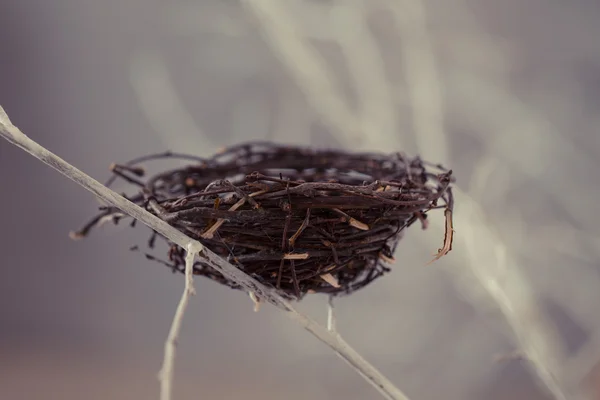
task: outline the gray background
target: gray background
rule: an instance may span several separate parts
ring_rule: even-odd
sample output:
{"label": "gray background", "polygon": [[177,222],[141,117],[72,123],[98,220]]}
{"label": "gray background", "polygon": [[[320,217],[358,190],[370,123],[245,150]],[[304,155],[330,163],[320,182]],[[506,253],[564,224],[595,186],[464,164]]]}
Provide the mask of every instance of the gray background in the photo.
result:
{"label": "gray background", "polygon": [[[443,104],[444,145],[419,132],[414,125],[414,98],[410,94],[405,50],[412,40],[395,22],[384,1],[362,2],[369,34],[378,47],[385,78],[365,64],[359,72],[350,68],[344,52],[363,54],[352,23],[341,29],[344,46],[324,39],[333,31],[331,2],[291,1],[285,6],[337,81],[351,110],[360,109],[362,97],[372,99],[363,115],[369,123],[358,140],[349,139],[322,116],[329,111],[307,97],[282,58],[269,44],[255,15],[234,1],[31,1],[4,2],[0,7],[0,101],[15,124],[31,137],[100,181],[108,177],[108,164],[167,149],[210,155],[216,148],[243,140],[272,138],[282,142],[420,154],[434,162],[442,161],[455,170],[461,190],[472,195],[486,215],[486,226],[496,232],[510,256],[510,267],[523,271],[540,305],[555,323],[569,360],[575,359],[585,343],[598,335],[600,219],[596,212],[600,183],[597,175],[600,144],[600,3],[593,1],[426,1],[427,27],[433,46]],[[161,363],[163,345],[184,281],[127,248],[146,242],[146,230],[107,226],[82,242],[72,242],[67,235],[94,213],[97,202],[87,192],[2,140],[0,144],[0,252],[0,397],[4,399],[146,399],[159,397],[156,375]],[[502,316],[466,271],[470,259],[462,241],[449,256],[427,267],[423,266],[441,243],[440,223],[425,231],[413,228],[399,247],[393,273],[355,295],[338,301],[338,325],[344,337],[413,399],[548,399],[522,361],[497,359],[518,349]],[[186,319],[180,343],[175,386],[176,399],[376,399],[379,395],[318,341],[267,305],[255,314],[248,296],[200,279]],[[300,308],[323,320],[325,316],[325,298],[315,297],[302,303]],[[495,239],[479,235],[472,246],[494,261],[486,250]],[[370,73],[381,87],[370,94]],[[475,190],[472,181],[485,183],[485,191]],[[585,369],[573,374],[593,380]],[[361,2],[348,0],[348,7],[359,7]],[[365,83],[362,92],[353,79]]]}

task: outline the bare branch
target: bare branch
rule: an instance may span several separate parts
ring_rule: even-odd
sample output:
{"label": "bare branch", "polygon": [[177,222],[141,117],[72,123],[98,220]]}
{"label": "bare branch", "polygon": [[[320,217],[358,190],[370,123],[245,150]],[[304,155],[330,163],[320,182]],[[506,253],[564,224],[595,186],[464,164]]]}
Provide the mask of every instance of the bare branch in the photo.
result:
{"label": "bare branch", "polygon": [[[461,227],[460,241],[464,241],[461,247],[467,250],[468,262],[464,264],[463,273],[471,274],[482,286],[501,311],[515,337],[517,344],[529,363],[530,368],[538,377],[541,384],[558,400],[574,398],[569,391],[564,379],[562,366],[565,359],[565,350],[555,326],[537,302],[532,288],[502,240],[489,225],[484,212],[475,199],[481,196],[482,188],[476,180],[470,184],[471,194],[465,193],[456,188],[455,195],[459,200],[464,211],[458,215],[456,221]],[[491,171],[491,168],[481,168],[477,171]],[[483,184],[490,179],[478,179]]]}
{"label": "bare branch", "polygon": [[174,375],[174,368],[175,362],[177,341],[180,333],[183,319],[188,302],[190,297],[195,294],[195,290],[193,286],[193,269],[195,257],[202,249],[193,243],[189,243],[186,249],[185,288],[178,306],[165,344],[163,365],[159,374],[159,379],[161,383],[161,387],[160,400],[170,400],[172,395],[172,390]]}
{"label": "bare branch", "polygon": [[332,295],[328,299],[327,312],[328,310],[327,325],[327,329],[330,331],[335,333],[337,331],[335,313],[334,303],[334,299]]}

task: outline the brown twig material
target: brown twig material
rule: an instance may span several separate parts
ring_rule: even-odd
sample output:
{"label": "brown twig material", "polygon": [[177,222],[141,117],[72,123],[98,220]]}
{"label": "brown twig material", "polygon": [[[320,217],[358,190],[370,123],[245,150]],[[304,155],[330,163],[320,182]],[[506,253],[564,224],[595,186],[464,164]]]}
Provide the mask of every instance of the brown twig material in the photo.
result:
{"label": "brown twig material", "polygon": [[[442,207],[446,209],[447,228],[443,247],[437,253],[435,260],[452,250],[452,215],[451,172],[440,168],[434,173],[418,158],[410,159],[399,154],[355,153],[284,146],[261,142],[243,144],[224,149],[213,157],[185,167],[166,171],[140,182],[144,169],[133,163],[111,170],[138,190],[131,200],[227,259],[243,271],[263,283],[276,288],[289,298],[300,298],[309,293],[347,294],[366,286],[391,270],[385,263],[390,261],[404,230],[418,220],[423,222],[430,210]],[[205,276],[233,288],[239,288],[238,284],[223,276],[200,261],[194,267],[194,274]],[[185,251],[170,242],[169,260],[173,270],[183,272]],[[105,221],[114,214],[123,214],[116,208],[107,208],[101,211]],[[78,236],[84,236],[96,222],[97,216],[79,232]]]}

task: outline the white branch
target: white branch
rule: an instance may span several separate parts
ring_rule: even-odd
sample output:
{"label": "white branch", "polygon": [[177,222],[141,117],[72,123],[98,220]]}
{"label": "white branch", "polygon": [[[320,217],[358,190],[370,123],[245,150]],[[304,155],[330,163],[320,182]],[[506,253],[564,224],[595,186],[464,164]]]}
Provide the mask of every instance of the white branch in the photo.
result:
{"label": "white branch", "polygon": [[327,309],[328,313],[327,318],[327,328],[329,331],[334,333],[337,332],[336,321],[335,315],[334,300],[333,296],[330,296],[328,299]]}
{"label": "white branch", "polygon": [[171,400],[174,373],[174,368],[175,362],[177,341],[180,333],[183,319],[188,302],[191,296],[195,295],[195,290],[193,286],[193,269],[195,257],[202,249],[198,247],[191,241],[186,248],[185,269],[185,288],[177,308],[168,337],[165,343],[163,365],[159,374],[159,379],[161,383],[161,387],[160,400]]}
{"label": "white branch", "polygon": [[467,272],[475,277],[498,307],[512,331],[521,350],[527,358],[530,368],[537,376],[541,384],[558,400],[575,399],[565,382],[562,366],[565,358],[565,351],[555,326],[538,303],[532,288],[500,237],[490,226],[483,211],[475,199],[482,197],[485,183],[490,181],[488,173],[493,170],[493,161],[481,164],[477,171],[484,174],[480,176],[476,174],[470,186],[471,194],[463,193],[457,186],[453,188],[456,199],[460,202],[463,212],[455,214],[455,223],[461,226],[461,235],[457,238],[462,248],[466,249],[468,260],[462,271]]}
{"label": "white branch", "polygon": [[398,133],[398,117],[393,90],[394,86],[391,82],[382,53],[381,47],[369,26],[368,21],[370,0],[339,0],[331,6],[330,16],[330,24],[333,38],[343,54],[351,83],[354,88],[354,92],[358,94],[358,106],[356,112],[364,136],[363,147],[368,148],[381,147],[384,142],[388,148],[402,148],[401,137]]}
{"label": "white branch", "polygon": [[260,22],[260,28],[266,41],[286,68],[315,111],[321,115],[323,122],[327,124],[349,143],[362,143],[364,136],[361,126],[361,121],[357,118],[344,99],[340,88],[326,62],[316,49],[298,34],[298,24],[285,1],[275,0],[266,0],[258,1],[242,0],[241,5]]}
{"label": "white branch", "polygon": [[[120,209],[127,214],[140,221],[178,245],[187,250],[192,249],[208,264],[228,278],[234,281],[258,297],[267,301],[284,311],[287,316],[303,327],[332,349],[387,399],[398,400],[408,400],[408,397],[357,352],[338,335],[329,331],[307,316],[294,309],[289,301],[284,298],[274,289],[266,286],[257,281],[224,260],[198,242],[187,236],[152,214],[114,192],[30,139],[11,123],[4,110],[0,106],[0,135],[11,143],[27,152],[53,168],[105,201]],[[188,291],[189,279],[186,284],[186,294]]]}
{"label": "white branch", "polygon": [[447,140],[444,128],[444,114],[443,89],[444,83],[441,79],[432,38],[428,28],[428,15],[424,1],[420,0],[385,0],[384,3],[395,20],[401,43],[399,50],[401,51],[408,94],[412,109],[413,126],[415,133],[414,137],[421,156],[427,159],[433,160],[443,165],[448,165],[448,149]]}

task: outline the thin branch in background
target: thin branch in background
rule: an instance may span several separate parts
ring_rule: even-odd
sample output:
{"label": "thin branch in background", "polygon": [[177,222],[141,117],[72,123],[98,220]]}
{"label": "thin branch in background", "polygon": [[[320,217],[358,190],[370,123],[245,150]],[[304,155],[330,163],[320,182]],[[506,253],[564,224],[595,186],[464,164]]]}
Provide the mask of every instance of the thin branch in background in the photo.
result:
{"label": "thin branch in background", "polygon": [[193,245],[194,252],[198,252],[204,263],[214,268],[225,276],[237,282],[249,292],[254,292],[256,296],[269,302],[285,312],[285,315],[300,325],[328,346],[378,391],[384,398],[392,400],[408,400],[407,396],[338,335],[333,333],[296,309],[274,289],[265,286],[215,254],[211,251],[155,216],[114,192],[38,144],[29,138],[13,125],[1,106],[0,108],[0,135],[11,143],[29,153],[94,194],[98,197],[121,210],[132,217],[140,221],[155,231],[186,250]]}
{"label": "thin branch in background", "polygon": [[513,332],[521,349],[533,370],[548,390],[556,399],[563,400],[571,398],[564,382],[562,367],[565,355],[564,349],[555,327],[546,314],[537,303],[532,289],[515,261],[511,258],[507,247],[498,235],[489,227],[484,212],[474,198],[481,198],[490,178],[482,173],[493,171],[491,160],[481,161],[482,167],[476,170],[480,173],[474,175],[469,194],[456,192],[465,211],[456,217],[465,219],[461,222],[461,237],[465,239],[464,248],[466,249],[469,262],[464,264],[468,272],[472,273],[500,309]]}
{"label": "thin branch in background", "polygon": [[[369,148],[385,140],[388,148],[402,148],[402,139],[398,132],[398,115],[395,104],[392,86],[389,81],[381,49],[369,27],[367,19],[368,15],[367,8],[371,1],[366,2],[362,0],[337,0],[331,8],[330,26],[335,40],[342,52],[355,92],[358,96],[358,120],[361,124],[363,135],[364,147]],[[444,142],[439,142],[441,146],[445,146]]]}
{"label": "thin branch in background", "polygon": [[150,50],[140,51],[133,58],[130,65],[130,81],[142,111],[158,135],[164,141],[168,137],[168,143],[163,143],[169,147],[184,149],[191,148],[196,146],[210,153],[217,149],[216,144],[202,131],[178,94],[164,59]]}
{"label": "thin branch in background", "polygon": [[415,132],[414,136],[419,152],[424,158],[435,160],[444,165],[448,165],[448,148],[444,126],[444,105],[442,93],[443,85],[438,68],[432,39],[428,27],[427,11],[424,2],[420,0],[385,0],[384,2],[396,21],[396,25],[401,43],[400,49],[404,66],[404,73],[406,77],[407,90],[412,110],[413,124]]}
{"label": "thin branch in background", "polygon": [[[595,209],[596,201],[595,191],[598,186],[590,185],[583,190],[571,177],[586,171],[594,171],[598,169],[598,162],[584,152],[580,151],[541,113],[531,105],[509,92],[509,84],[504,85],[491,82],[481,77],[463,73],[455,72],[449,79],[455,87],[459,87],[464,101],[470,105],[470,117],[474,124],[487,124],[490,130],[488,134],[490,139],[482,142],[487,153],[495,156],[513,169],[522,173],[522,179],[528,181],[535,180],[539,186],[543,186],[545,192],[563,207],[562,211],[568,214],[569,218],[586,231],[594,232],[598,229],[591,225],[593,220],[587,217],[583,210]],[[577,160],[567,176],[564,167],[551,174],[546,172],[552,169],[556,160],[573,160]],[[526,157],[515,151],[514,143],[519,143],[523,149],[543,149],[543,151],[528,152]],[[473,130],[464,131],[476,140],[480,139]],[[571,195],[578,192],[578,196]]]}
{"label": "thin branch in background", "polygon": [[277,55],[299,87],[303,92],[315,111],[320,114],[324,120],[338,135],[343,137],[342,143],[362,143],[364,135],[361,126],[353,111],[349,109],[341,94],[341,90],[327,67],[325,62],[313,46],[297,33],[297,23],[289,11],[285,3],[278,0],[266,0],[258,1],[242,0],[241,4],[259,21],[266,41]]}
{"label": "thin branch in background", "polygon": [[477,279],[499,308],[513,332],[521,349],[526,356],[529,364],[545,386],[558,400],[570,400],[561,378],[561,361],[564,356],[561,342],[552,323],[538,305],[526,279],[520,271],[515,261],[509,257],[507,248],[500,238],[493,234],[486,224],[486,219],[478,204],[467,195],[458,194],[464,211],[456,218],[461,227],[461,235],[464,239],[469,261],[465,266]]}
{"label": "thin branch in background", "polygon": [[190,297],[196,293],[193,284],[193,267],[196,254],[203,250],[192,242],[186,246],[185,287],[181,299],[179,303],[165,344],[163,365],[159,374],[159,378],[161,385],[160,400],[170,400],[172,397],[172,390],[173,384],[177,342],[179,337],[184,316]]}

